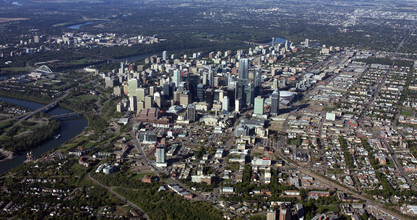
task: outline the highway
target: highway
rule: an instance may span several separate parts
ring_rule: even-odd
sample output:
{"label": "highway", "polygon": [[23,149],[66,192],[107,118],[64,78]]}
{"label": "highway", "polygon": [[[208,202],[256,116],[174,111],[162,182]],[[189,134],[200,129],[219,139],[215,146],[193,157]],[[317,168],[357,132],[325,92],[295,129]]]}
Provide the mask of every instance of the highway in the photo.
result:
{"label": "highway", "polygon": [[[71,89],[67,89],[62,96],[52,102],[33,111],[29,112],[26,114],[22,116],[16,117],[21,119],[17,122],[11,127],[9,128],[11,129],[19,125],[24,121],[30,118],[34,115],[40,112],[48,109],[51,108],[55,107],[59,101],[60,101],[68,96]],[[4,133],[2,136],[5,135]]]}

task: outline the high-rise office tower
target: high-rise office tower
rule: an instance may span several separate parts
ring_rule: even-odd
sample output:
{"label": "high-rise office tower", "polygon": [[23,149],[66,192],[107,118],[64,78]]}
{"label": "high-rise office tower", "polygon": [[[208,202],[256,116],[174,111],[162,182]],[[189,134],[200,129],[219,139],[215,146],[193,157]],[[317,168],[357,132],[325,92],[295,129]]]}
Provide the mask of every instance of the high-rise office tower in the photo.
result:
{"label": "high-rise office tower", "polygon": [[121,62],[120,61],[120,66],[119,73],[122,74],[125,72],[125,63]]}
{"label": "high-rise office tower", "polygon": [[230,87],[232,83],[233,79],[231,74],[229,71],[227,74],[227,86]]}
{"label": "high-rise office tower", "polygon": [[202,75],[202,84],[204,85],[208,85],[208,72],[204,72]]}
{"label": "high-rise office tower", "polygon": [[147,92],[146,88],[137,88],[136,92],[137,100],[138,101],[144,101],[145,99],[146,94],[147,96]]}
{"label": "high-rise office tower", "polygon": [[226,96],[224,96],[222,102],[222,110],[225,111],[229,111],[229,98]]}
{"label": "high-rise office tower", "polygon": [[222,90],[218,90],[218,99],[219,101],[223,101],[223,99],[225,95],[224,91]]}
{"label": "high-rise office tower", "polygon": [[145,109],[151,108],[153,104],[153,97],[151,96],[146,96],[145,99],[145,107],[144,105]]}
{"label": "high-rise office tower", "polygon": [[272,38],[272,42],[271,46],[274,47],[275,45],[275,37]]}
{"label": "high-rise office tower", "polygon": [[254,102],[255,94],[255,89],[253,83],[248,83],[244,88],[244,92],[246,100],[246,106],[253,106]]}
{"label": "high-rise office tower", "polygon": [[254,110],[254,114],[259,115],[263,115],[264,113],[264,99],[260,96],[259,96],[255,98]]}
{"label": "high-rise office tower", "polygon": [[143,109],[144,109],[145,106],[144,101],[137,101],[137,113],[138,113]]}
{"label": "high-rise office tower", "polygon": [[40,41],[40,37],[37,35],[35,35],[34,38],[34,43],[39,43]]}
{"label": "high-rise office tower", "polygon": [[129,100],[130,111],[136,111],[137,109],[137,103],[136,96],[131,96],[130,95]]}
{"label": "high-rise office tower", "polygon": [[191,99],[190,95],[191,96],[189,91],[185,91],[181,94],[180,95],[180,105],[184,107],[184,108],[189,104],[191,103]]}
{"label": "high-rise office tower", "polygon": [[274,115],[275,116],[279,114],[279,101],[280,97],[279,92],[278,90],[274,90],[274,91],[271,96],[271,107],[270,111],[271,115]]}
{"label": "high-rise office tower", "polygon": [[215,78],[214,74],[215,75],[212,69],[210,67],[208,74],[208,79],[209,83],[208,84],[212,87],[214,87],[214,76]]}
{"label": "high-rise office tower", "polygon": [[177,90],[178,91],[181,93],[185,91],[186,90],[186,86],[185,82],[181,82],[178,87]]}
{"label": "high-rise office tower", "polygon": [[191,122],[195,122],[196,120],[196,106],[192,104],[189,104],[187,107],[187,119]]}
{"label": "high-rise office tower", "polygon": [[213,89],[209,88],[207,89],[206,90],[204,96],[204,98],[205,102],[209,105],[210,109],[212,105],[214,100],[214,94]]}
{"label": "high-rise office tower", "polygon": [[239,114],[240,110],[240,100],[235,100],[235,112],[238,112]]}
{"label": "high-rise office tower", "polygon": [[260,95],[261,94],[262,82],[262,70],[258,69],[255,70],[254,79],[255,95],[256,96]]}
{"label": "high-rise office tower", "polygon": [[198,75],[189,75],[183,80],[186,81],[187,87],[191,94],[191,101],[196,101],[197,99],[197,85],[199,84],[200,80],[200,76]]}
{"label": "high-rise office tower", "polygon": [[274,90],[278,90],[279,88],[279,81],[276,77],[273,81],[272,88]]}
{"label": "high-rise office tower", "polygon": [[172,80],[175,85],[176,88],[178,88],[180,84],[181,80],[181,71],[177,69],[178,70],[174,70],[173,72],[173,76]]}
{"label": "high-rise office tower", "polygon": [[138,79],[134,78],[133,78],[128,81],[128,95],[131,96],[136,96],[136,91],[138,87],[139,83]]}
{"label": "high-rise office tower", "polygon": [[305,47],[309,47],[309,39],[305,39]]}
{"label": "high-rise office tower", "polygon": [[249,71],[249,60],[247,58],[243,58],[239,60],[239,70],[238,68],[239,74],[239,79],[248,81]]}
{"label": "high-rise office tower", "polygon": [[156,148],[155,155],[156,161],[155,165],[160,167],[164,167],[167,166],[166,161],[166,150],[164,145],[162,144],[158,144]]}
{"label": "high-rise office tower", "polygon": [[204,101],[204,97],[205,89],[203,84],[198,84],[197,87],[197,98],[199,102],[203,102]]}
{"label": "high-rise office tower", "polygon": [[167,51],[163,51],[162,54],[162,60],[166,61],[167,59]]}
{"label": "high-rise office tower", "polygon": [[163,89],[164,95],[163,93],[164,98],[169,99],[171,99],[173,94],[172,93],[171,85],[167,82],[166,81],[163,85]]}
{"label": "high-rise office tower", "polygon": [[220,85],[220,78],[218,77],[214,77],[214,82],[213,87],[218,88]]}
{"label": "high-rise office tower", "polygon": [[242,107],[246,106],[245,84],[243,84],[242,80],[238,79],[237,83],[236,81],[235,94],[235,100],[239,99]]}
{"label": "high-rise office tower", "polygon": [[154,86],[150,86],[149,89],[149,95],[152,96],[154,95],[155,91],[155,87]]}

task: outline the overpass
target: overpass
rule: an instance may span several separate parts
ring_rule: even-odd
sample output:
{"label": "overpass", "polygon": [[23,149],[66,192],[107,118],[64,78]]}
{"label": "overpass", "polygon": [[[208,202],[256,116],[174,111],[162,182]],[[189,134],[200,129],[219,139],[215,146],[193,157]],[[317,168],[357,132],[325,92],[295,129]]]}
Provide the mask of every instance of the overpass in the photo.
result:
{"label": "overpass", "polygon": [[[67,97],[68,96],[71,89],[67,89],[62,96],[50,103],[39,108],[24,115],[19,117],[19,121],[18,121],[12,126],[9,128],[11,129],[19,125],[24,121],[30,118],[34,115],[40,112],[45,112],[50,110],[56,106],[57,106],[58,102]],[[1,135],[1,136],[5,135],[5,133]]]}

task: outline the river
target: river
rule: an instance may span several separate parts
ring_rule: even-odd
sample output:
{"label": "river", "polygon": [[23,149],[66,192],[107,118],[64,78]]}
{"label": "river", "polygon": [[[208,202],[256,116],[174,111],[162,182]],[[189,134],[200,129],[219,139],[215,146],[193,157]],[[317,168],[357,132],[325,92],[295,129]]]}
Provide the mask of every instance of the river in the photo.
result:
{"label": "river", "polygon": [[65,27],[69,29],[77,30],[82,26],[92,24],[98,23],[101,21],[93,21],[91,22],[87,22],[79,24],[69,26]]}
{"label": "river", "polygon": [[[286,42],[287,40],[287,39],[276,37],[275,40],[275,44],[282,44]],[[268,43],[268,44],[272,44],[272,41]]]}
{"label": "river", "polygon": [[[32,149],[32,152],[35,157],[38,157],[47,152],[56,148],[79,134],[86,128],[88,124],[85,118],[81,117],[76,119],[68,120],[61,121],[61,125],[60,132],[61,135],[59,139],[52,139],[37,147]],[[6,160],[0,163],[0,174],[9,171],[9,170],[18,166],[23,163],[26,159],[26,155],[20,155],[10,160]],[[39,108],[43,106],[43,104],[22,100],[12,98],[0,97],[0,100],[6,102],[28,108],[34,110]],[[57,115],[65,113],[70,113],[71,111],[64,108],[58,107],[47,113],[50,115]]]}

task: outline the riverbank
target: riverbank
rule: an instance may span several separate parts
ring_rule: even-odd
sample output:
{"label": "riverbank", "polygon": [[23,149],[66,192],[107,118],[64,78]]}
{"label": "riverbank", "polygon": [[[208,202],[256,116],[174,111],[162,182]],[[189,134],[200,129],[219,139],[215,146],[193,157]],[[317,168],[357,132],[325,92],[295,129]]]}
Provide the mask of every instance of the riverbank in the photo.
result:
{"label": "riverbank", "polygon": [[1,149],[0,150],[0,155],[4,157],[0,159],[0,163],[7,160],[10,160],[16,157],[17,155],[10,151],[5,150]]}
{"label": "riverbank", "polygon": [[[43,105],[52,102],[52,99],[48,100],[46,100],[40,99],[34,96],[24,96],[16,95],[12,93],[4,93],[4,92],[0,90],[0,96],[0,100],[2,100],[1,98],[8,98],[20,100],[32,102]],[[25,107],[27,106],[22,106]]]}
{"label": "riverbank", "polygon": [[[83,117],[74,119],[61,121],[61,125],[56,133],[62,134],[59,139],[55,139],[53,135],[45,141],[37,146],[30,149],[35,157],[39,157],[43,154],[49,151],[54,150],[58,147],[82,133],[82,132],[88,125],[87,120]],[[9,170],[18,166],[23,163],[26,159],[26,154],[19,154],[11,158],[7,158],[0,161],[0,174],[9,171]],[[7,98],[9,102],[13,101],[12,104],[26,107],[32,110],[40,108],[43,104],[38,103],[25,100],[21,100],[17,99]],[[58,107],[47,113],[52,116],[54,115],[58,115],[67,113],[71,113],[73,111],[60,107]]]}

